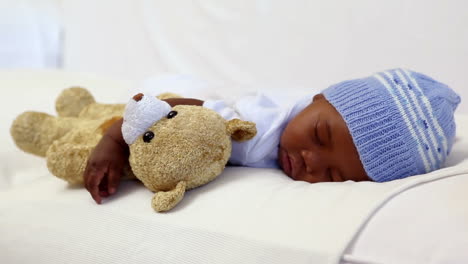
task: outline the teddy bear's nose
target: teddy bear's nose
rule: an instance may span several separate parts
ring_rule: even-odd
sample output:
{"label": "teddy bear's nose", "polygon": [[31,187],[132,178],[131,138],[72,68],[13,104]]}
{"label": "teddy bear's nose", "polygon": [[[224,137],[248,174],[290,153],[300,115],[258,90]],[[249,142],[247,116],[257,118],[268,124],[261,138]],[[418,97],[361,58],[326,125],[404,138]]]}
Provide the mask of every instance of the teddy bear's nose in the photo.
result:
{"label": "teddy bear's nose", "polygon": [[133,98],[136,102],[138,102],[143,98],[144,94],[143,93],[140,93],[136,94]]}

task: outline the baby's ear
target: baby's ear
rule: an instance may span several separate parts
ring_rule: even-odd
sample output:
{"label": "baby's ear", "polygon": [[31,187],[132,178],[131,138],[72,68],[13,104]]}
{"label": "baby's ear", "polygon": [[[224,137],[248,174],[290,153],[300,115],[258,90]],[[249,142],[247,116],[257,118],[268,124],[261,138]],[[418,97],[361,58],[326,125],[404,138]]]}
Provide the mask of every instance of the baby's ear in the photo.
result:
{"label": "baby's ear", "polygon": [[230,134],[232,139],[239,142],[245,141],[251,139],[255,136],[257,132],[255,123],[247,121],[243,121],[238,119],[233,119],[229,121],[228,121],[226,126],[227,128],[228,133]]}

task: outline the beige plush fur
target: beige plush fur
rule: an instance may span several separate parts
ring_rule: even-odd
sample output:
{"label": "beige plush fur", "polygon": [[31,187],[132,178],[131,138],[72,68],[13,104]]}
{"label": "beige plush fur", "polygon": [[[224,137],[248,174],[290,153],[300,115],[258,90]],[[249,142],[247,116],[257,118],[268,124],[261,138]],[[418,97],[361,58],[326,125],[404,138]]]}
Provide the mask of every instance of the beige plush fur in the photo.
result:
{"label": "beige plush fur", "polygon": [[[234,140],[242,141],[249,139],[256,135],[255,123],[238,120],[226,121],[215,112],[204,107],[179,105],[171,109],[178,112],[172,119],[164,118],[153,124],[148,130],[153,132],[155,136],[150,142],[144,142],[141,136],[130,147],[130,168],[126,169],[126,178],[136,176],[147,188],[156,193],[152,200],[152,207],[157,211],[168,211],[181,201],[186,190],[208,183],[222,173],[231,153],[231,135]],[[89,155],[100,139],[108,126],[123,115],[125,104],[98,104],[85,88],[73,87],[63,91],[56,101],[57,117],[38,112],[26,112],[17,117],[11,128],[12,137],[19,148],[27,152],[47,158],[47,165],[52,174],[72,184],[83,184],[83,174]]]}

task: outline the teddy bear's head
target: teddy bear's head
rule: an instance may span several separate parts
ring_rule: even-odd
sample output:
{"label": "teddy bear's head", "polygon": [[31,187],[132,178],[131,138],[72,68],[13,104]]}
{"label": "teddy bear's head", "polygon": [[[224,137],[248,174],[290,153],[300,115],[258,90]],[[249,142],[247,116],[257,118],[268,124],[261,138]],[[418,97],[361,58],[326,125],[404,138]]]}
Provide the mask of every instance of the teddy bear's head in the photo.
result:
{"label": "teddy bear's head", "polygon": [[185,189],[191,189],[207,183],[219,175],[223,170],[231,154],[231,138],[238,141],[248,140],[256,134],[255,124],[237,119],[227,121],[214,111],[200,106],[179,105],[172,108],[169,104],[149,95],[138,94],[127,104],[122,127],[124,138],[130,149],[130,165],[135,176],[143,182],[146,187],[157,193],[153,200],[153,208],[157,211],[169,210],[179,202],[183,195]]}

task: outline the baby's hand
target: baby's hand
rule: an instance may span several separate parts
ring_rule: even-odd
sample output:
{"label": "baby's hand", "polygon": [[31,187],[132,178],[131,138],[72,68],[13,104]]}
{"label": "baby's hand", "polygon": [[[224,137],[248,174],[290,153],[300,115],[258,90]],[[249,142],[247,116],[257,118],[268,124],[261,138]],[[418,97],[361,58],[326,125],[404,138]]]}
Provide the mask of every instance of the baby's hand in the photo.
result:
{"label": "baby's hand", "polygon": [[87,164],[84,174],[84,181],[86,189],[87,189],[96,203],[100,204],[103,198],[107,197],[115,193],[118,187],[124,168],[128,164],[129,150],[125,143],[119,142],[111,136],[105,134],[92,152]]}

